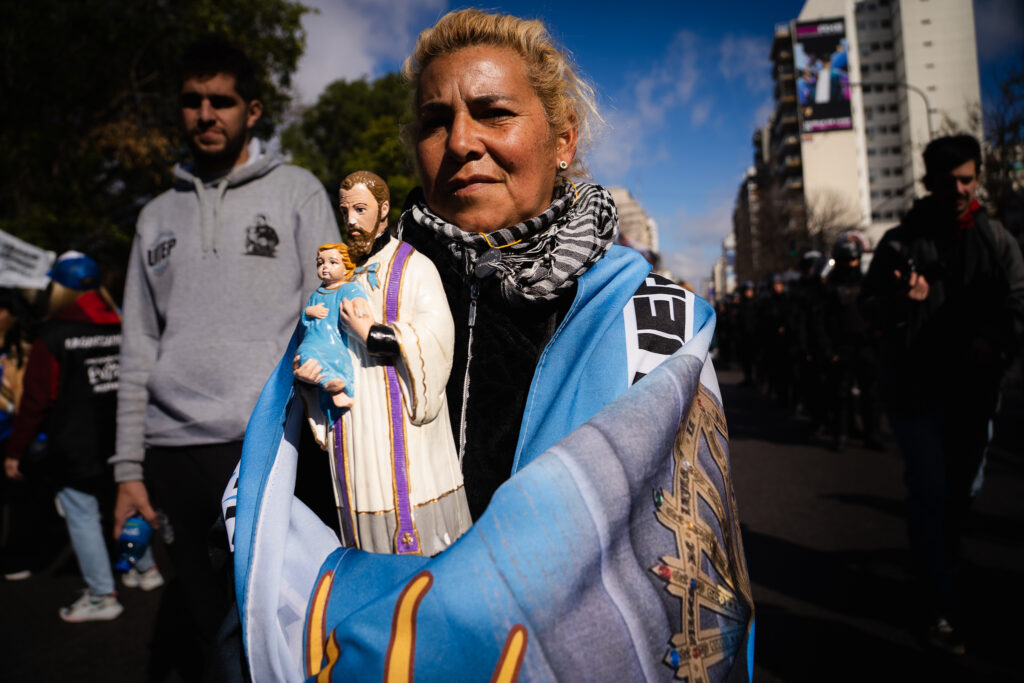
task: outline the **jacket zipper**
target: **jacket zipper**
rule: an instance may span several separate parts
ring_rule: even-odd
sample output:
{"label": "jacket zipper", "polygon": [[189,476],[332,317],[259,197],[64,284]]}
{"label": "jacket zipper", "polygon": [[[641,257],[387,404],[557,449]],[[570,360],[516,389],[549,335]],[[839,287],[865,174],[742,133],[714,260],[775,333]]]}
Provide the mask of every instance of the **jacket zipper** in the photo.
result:
{"label": "jacket zipper", "polygon": [[472,344],[476,317],[477,301],[479,294],[479,284],[476,280],[470,284],[470,300],[468,316],[468,324],[469,332],[467,344],[467,353],[463,387],[460,423],[459,461],[461,469],[466,443],[466,421],[470,379],[470,366],[472,358]]}

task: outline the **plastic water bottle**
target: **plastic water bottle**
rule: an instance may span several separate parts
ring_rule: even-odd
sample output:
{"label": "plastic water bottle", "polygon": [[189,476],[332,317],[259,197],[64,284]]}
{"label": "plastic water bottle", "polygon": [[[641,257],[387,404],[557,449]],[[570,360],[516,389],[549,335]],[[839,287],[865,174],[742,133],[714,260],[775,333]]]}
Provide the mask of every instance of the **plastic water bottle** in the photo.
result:
{"label": "plastic water bottle", "polygon": [[127,519],[117,542],[119,558],[114,566],[117,571],[126,572],[132,568],[145,552],[153,535],[153,528],[143,517],[136,515]]}

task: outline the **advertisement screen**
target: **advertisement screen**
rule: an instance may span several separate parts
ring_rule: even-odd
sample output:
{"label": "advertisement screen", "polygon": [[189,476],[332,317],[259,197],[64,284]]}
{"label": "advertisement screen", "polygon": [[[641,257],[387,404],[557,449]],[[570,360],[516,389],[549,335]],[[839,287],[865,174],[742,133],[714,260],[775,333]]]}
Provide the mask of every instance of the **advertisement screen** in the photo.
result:
{"label": "advertisement screen", "polygon": [[852,128],[848,60],[848,45],[845,35],[845,26],[843,17],[795,24],[794,59],[798,105],[803,132],[808,133],[848,129]]}

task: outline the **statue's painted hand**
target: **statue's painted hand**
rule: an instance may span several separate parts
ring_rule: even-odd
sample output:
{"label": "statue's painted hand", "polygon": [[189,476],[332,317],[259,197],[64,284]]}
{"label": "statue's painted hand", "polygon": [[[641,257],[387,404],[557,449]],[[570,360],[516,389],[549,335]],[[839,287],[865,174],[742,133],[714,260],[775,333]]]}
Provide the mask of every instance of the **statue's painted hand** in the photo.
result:
{"label": "statue's painted hand", "polygon": [[306,307],[304,311],[307,317],[312,318],[322,319],[327,317],[329,311],[325,305],[321,303],[320,303]]}
{"label": "statue's painted hand", "polygon": [[360,337],[365,344],[371,327],[376,322],[373,317],[373,313],[368,302],[360,297],[353,299],[343,299],[340,308],[340,319],[349,329]]}
{"label": "statue's painted hand", "polygon": [[302,381],[312,384],[318,384],[322,378],[322,369],[319,363],[314,359],[309,359],[300,366],[300,356],[297,354],[293,360],[293,373],[296,378]]}

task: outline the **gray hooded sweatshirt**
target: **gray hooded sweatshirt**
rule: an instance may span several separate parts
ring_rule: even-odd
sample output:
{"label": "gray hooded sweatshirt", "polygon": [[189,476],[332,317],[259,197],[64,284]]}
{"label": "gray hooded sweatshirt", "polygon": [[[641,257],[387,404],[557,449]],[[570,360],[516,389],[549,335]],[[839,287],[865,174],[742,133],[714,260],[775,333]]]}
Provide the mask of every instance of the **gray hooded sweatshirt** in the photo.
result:
{"label": "gray hooded sweatshirt", "polygon": [[320,284],[314,268],[318,245],[341,240],[325,189],[311,173],[283,162],[255,139],[249,146],[250,161],[220,178],[204,183],[191,173],[191,167],[175,166],[176,185],[143,207],[129,261],[125,292],[115,455],[111,458],[116,482],[141,480],[145,447],[183,446],[224,443],[241,439],[263,385],[284,351],[309,293]]}

